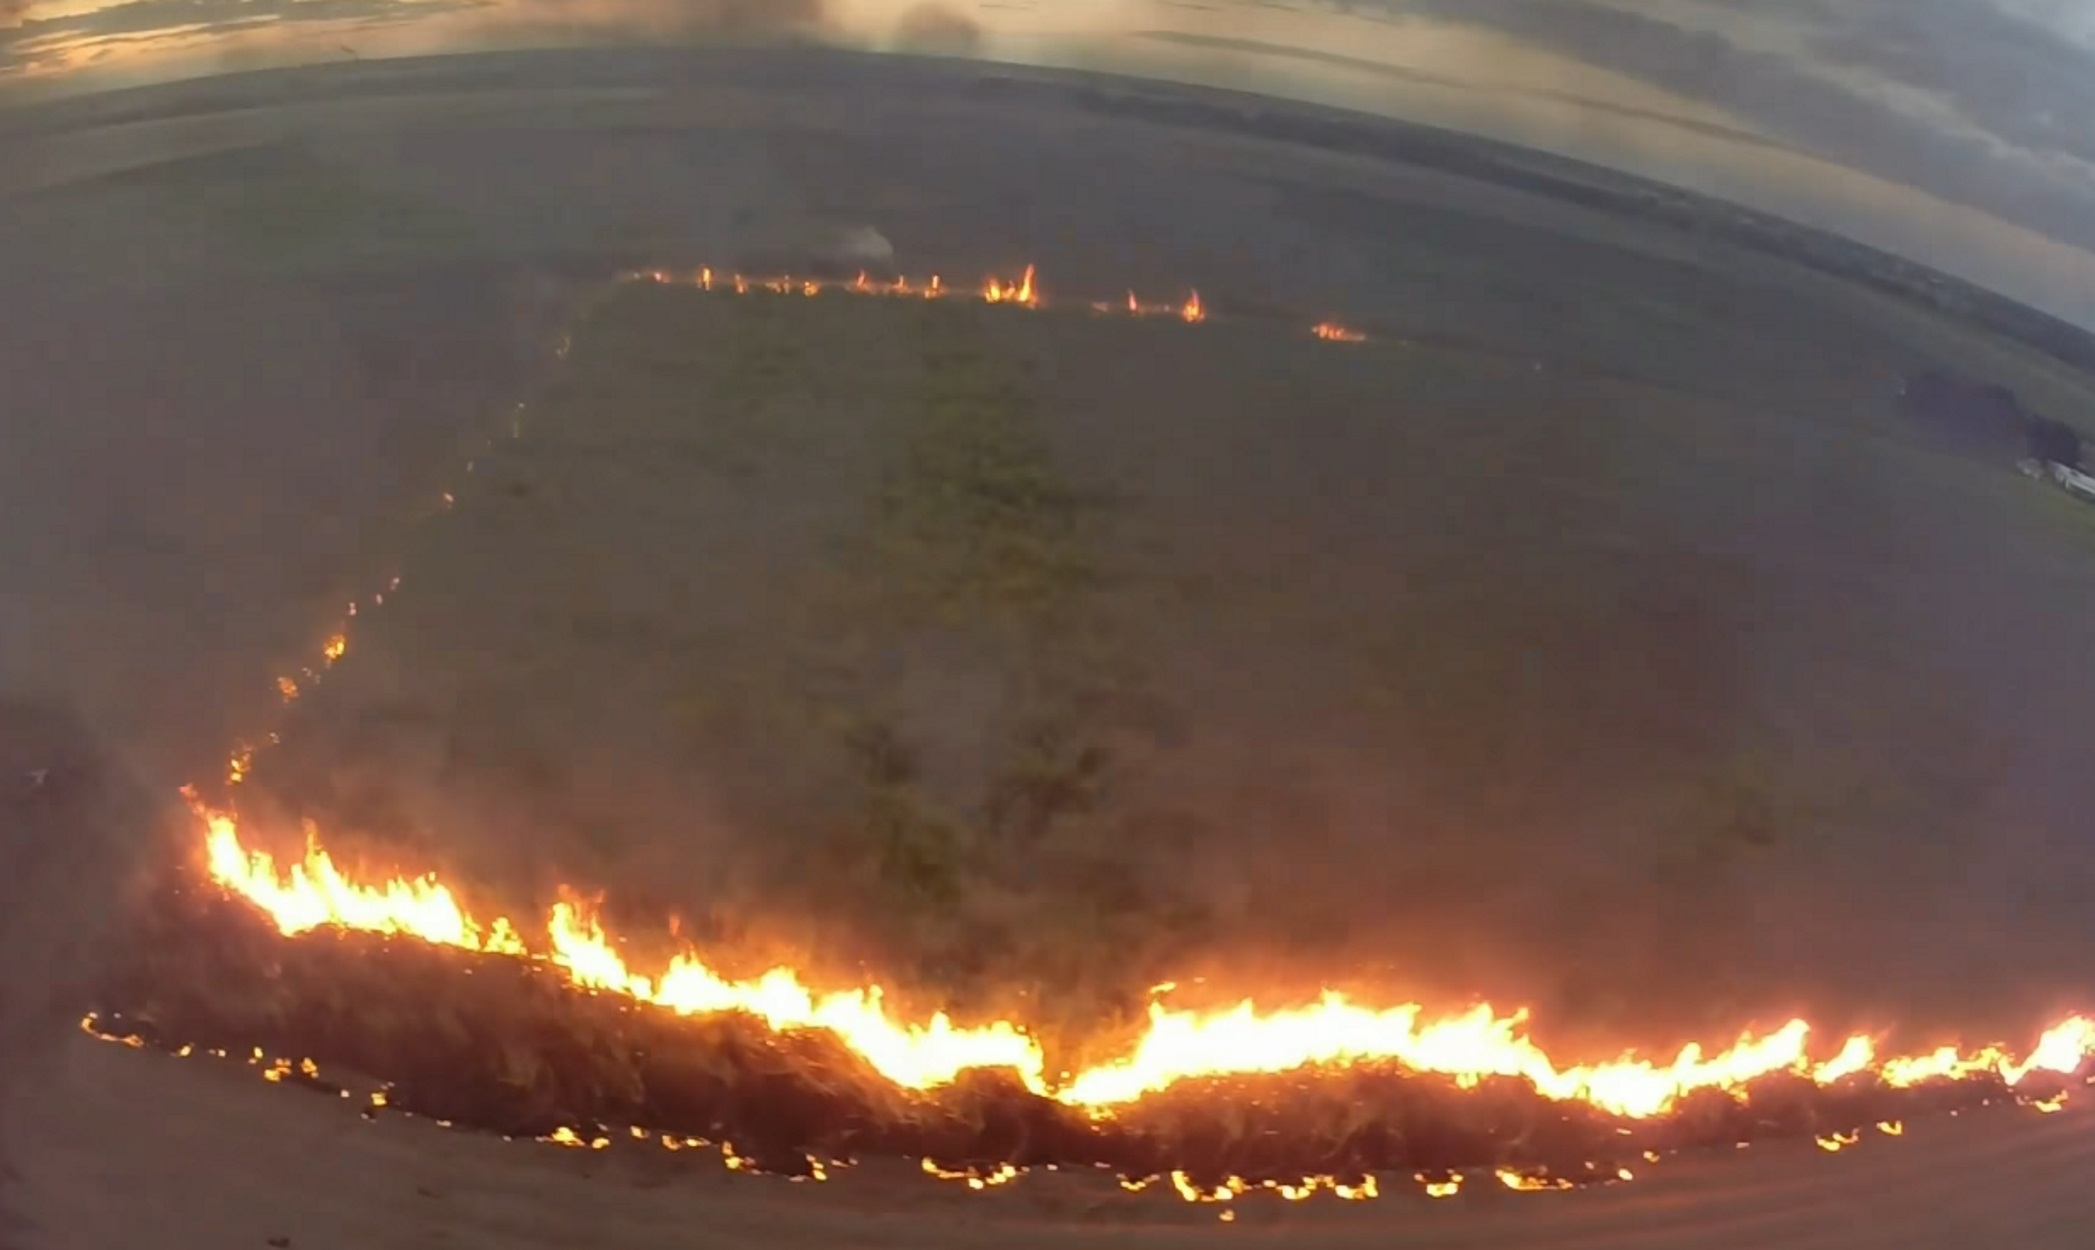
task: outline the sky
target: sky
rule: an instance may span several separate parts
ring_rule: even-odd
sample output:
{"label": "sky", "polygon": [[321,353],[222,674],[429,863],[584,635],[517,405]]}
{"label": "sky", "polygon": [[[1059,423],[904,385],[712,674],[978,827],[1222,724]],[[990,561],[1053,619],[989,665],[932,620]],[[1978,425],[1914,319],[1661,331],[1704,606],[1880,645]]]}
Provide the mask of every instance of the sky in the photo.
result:
{"label": "sky", "polygon": [[917,50],[1025,63],[1079,66],[1256,90],[1471,130],[1614,166],[1780,213],[1903,253],[2095,328],[2095,0],[997,0],[289,0],[0,0],[0,81],[23,91],[73,89],[270,65],[458,50],[627,40],[698,41],[723,34],[792,33],[855,47]]}

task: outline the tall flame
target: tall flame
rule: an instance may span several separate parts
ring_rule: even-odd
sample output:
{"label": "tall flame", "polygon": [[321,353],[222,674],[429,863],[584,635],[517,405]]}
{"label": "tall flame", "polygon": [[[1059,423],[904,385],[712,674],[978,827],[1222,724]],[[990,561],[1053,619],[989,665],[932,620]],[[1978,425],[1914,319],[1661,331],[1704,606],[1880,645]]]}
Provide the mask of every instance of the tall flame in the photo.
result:
{"label": "tall flame", "polygon": [[792,968],[778,967],[752,980],[731,981],[689,950],[675,956],[657,976],[634,971],[594,915],[572,899],[555,904],[543,924],[544,943],[528,946],[511,920],[478,923],[434,875],[362,885],[345,874],[311,833],[303,859],[286,867],[242,844],[236,816],[190,798],[203,829],[208,870],[216,883],[262,910],[286,936],[331,926],[546,962],[582,988],[625,996],[687,1015],[735,1011],[755,1015],[776,1030],[829,1030],[897,1086],[919,1090],[936,1087],[973,1068],[1009,1069],[1027,1088],[1102,1115],[1187,1079],[1289,1071],[1306,1066],[1390,1062],[1471,1085],[1496,1076],[1528,1081],[1547,1098],[1582,1102],[1634,1119],[1662,1114],[1697,1089],[1734,1090],[1769,1073],[1791,1073],[1825,1085],[1868,1071],[1894,1087],[1988,1075],[2015,1086],[2034,1072],[2073,1074],[2095,1055],[2095,1019],[2073,1016],[2050,1030],[2019,1060],[1999,1046],[1964,1052],[1952,1046],[1918,1056],[1880,1057],[1869,1036],[1848,1037],[1824,1060],[1812,1060],[1808,1023],[1797,1019],[1766,1035],[1745,1035],[1715,1055],[1691,1044],[1666,1063],[1629,1054],[1606,1062],[1561,1066],[1526,1034],[1527,1012],[1503,1014],[1481,1005],[1456,1015],[1431,1020],[1417,1003],[1376,1009],[1330,991],[1310,1005],[1262,1012],[1250,1000],[1221,1011],[1187,1011],[1152,1003],[1146,1031],[1126,1054],[1050,1084],[1039,1043],[1021,1024],[1007,1019],[963,1027],[941,1012],[922,1023],[899,1022],[888,1010],[879,987],[816,993]]}
{"label": "tall flame", "polygon": [[[677,955],[657,979],[633,972],[597,920],[574,901],[562,901],[550,909],[542,957],[582,988],[620,994],[686,1015],[739,1011],[759,1017],[775,1030],[821,1029],[833,1032],[884,1076],[904,1088],[925,1089],[948,1083],[965,1069],[1008,1068],[1035,1092],[1045,1092],[1043,1056],[1034,1040],[1014,1024],[1001,1021],[977,1028],[959,1028],[942,1012],[920,1025],[899,1023],[886,1012],[878,986],[816,995],[790,969],[776,968],[751,981],[728,981],[690,953]],[[484,927],[469,916],[449,888],[432,876],[367,885],[352,881],[310,834],[304,859],[281,870],[270,855],[243,847],[233,814],[204,807],[191,798],[192,806],[205,825],[207,866],[214,881],[260,908],[287,937],[330,926],[391,936],[411,937],[459,949],[520,957],[532,956],[511,920],[499,917]]]}
{"label": "tall flame", "polygon": [[1038,307],[1041,301],[1036,286],[1036,266],[1028,265],[1017,283],[1007,283],[994,276],[987,280],[983,293],[986,301],[992,303],[1008,303],[1030,308]]}

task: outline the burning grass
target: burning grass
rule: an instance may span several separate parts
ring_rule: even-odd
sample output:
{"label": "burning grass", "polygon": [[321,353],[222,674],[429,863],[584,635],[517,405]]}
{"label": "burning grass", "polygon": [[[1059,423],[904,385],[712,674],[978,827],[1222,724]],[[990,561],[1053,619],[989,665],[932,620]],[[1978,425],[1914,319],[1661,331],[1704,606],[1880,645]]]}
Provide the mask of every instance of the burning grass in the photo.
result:
{"label": "burning grass", "polygon": [[[1133,1187],[1164,1181],[1187,1200],[1225,1201],[1249,1191],[1374,1197],[1379,1176],[1410,1174],[1436,1196],[1486,1174],[1517,1190],[1620,1181],[1665,1152],[1782,1136],[1813,1136],[1830,1151],[1914,1117],[2010,1100],[2051,1109],[2086,1076],[2095,1023],[2068,1019],[2022,1055],[1995,1048],[1885,1057],[1866,1036],[1818,1047],[1801,1021],[1718,1050],[1580,1063],[1549,1055],[1528,1036],[1526,1015],[1480,1008],[1436,1019],[1416,1006],[1370,1007],[1333,994],[1294,1008],[1190,1011],[1157,1002],[1131,1039],[1075,1072],[1055,1072],[1037,1019],[909,1022],[869,988],[818,994],[790,967],[747,982],[722,977],[690,949],[645,972],[586,909],[564,902],[537,925],[476,917],[436,878],[355,881],[316,845],[300,863],[279,867],[246,844],[239,816],[194,803],[208,850],[206,876],[157,895],[125,965],[105,985],[92,1030],[161,1046],[277,1056],[264,1071],[311,1084],[355,1073],[384,1085],[374,1105],[503,1134],[586,1144],[626,1137],[723,1144],[734,1166],[819,1178],[827,1161],[894,1154],[923,1159],[928,1174],[987,1188],[1037,1166],[1105,1168]],[[860,556],[887,612],[910,625],[993,617],[1006,637],[1106,645],[1086,606],[1098,579],[1092,498],[1063,482],[997,369],[973,355],[926,358],[923,411],[875,502]],[[935,303],[957,296],[943,281],[825,284],[698,273],[628,277],[796,302],[833,292]],[[880,769],[888,857],[921,876],[924,839],[945,827]],[[737,403],[775,390],[799,347],[790,335],[756,331],[722,382]],[[1066,734],[1037,739],[1017,775],[1036,791],[1083,788],[1085,750]],[[330,634],[313,665],[280,683],[286,702],[301,698],[352,652],[348,629]],[[1094,315],[1162,316],[1197,326],[1213,315],[1196,293],[1180,304],[1094,303]],[[1031,270],[981,289],[983,302],[1031,310],[1047,303]],[[235,751],[228,788],[251,787],[254,751]],[[1325,342],[1359,343],[1360,333],[1329,322],[1312,332]]]}
{"label": "burning grass", "polygon": [[901,1154],[973,1183],[1038,1166],[1107,1168],[1132,1185],[1167,1176],[1182,1197],[1220,1201],[1254,1189],[1373,1195],[1372,1176],[1412,1172],[1438,1193],[1484,1171],[1517,1188],[1551,1188],[1626,1179],[1640,1161],[1685,1149],[1801,1135],[1839,1150],[1867,1127],[2012,1100],[2054,1110],[2086,1075],[2095,1022],[2069,1020],[2021,1058],[1997,1048],[1885,1058],[1861,1037],[1813,1060],[1801,1021],[1710,1056],[1691,1046],[1668,1065],[1629,1057],[1596,1065],[1559,1065],[1524,1036],[1524,1018],[1478,1010],[1429,1021],[1414,1007],[1375,1011],[1329,996],[1302,1009],[1197,1013],[1154,1007],[1148,1032],[1120,1058],[1049,1081],[1034,1039],[1018,1024],[899,1023],[874,990],[812,995],[788,969],[746,983],[724,980],[689,952],[656,977],[632,972],[613,941],[571,903],[554,908],[541,946],[506,919],[480,924],[435,880],[364,885],[345,878],[318,849],[287,873],[241,849],[232,818],[198,809],[209,832],[211,880],[161,891],[139,919],[129,961],[104,984],[94,1032],[158,1045],[282,1057],[266,1071],[314,1085],[333,1072],[361,1073],[385,1085],[374,1105],[498,1133],[576,1143],[622,1136],[724,1142],[741,1167],[816,1176],[826,1161]]}
{"label": "burning grass", "polygon": [[[977,1181],[1044,1166],[1108,1169],[1133,1187],[1163,1177],[1185,1198],[1219,1200],[1262,1188],[1297,1198],[1322,1190],[1372,1197],[1375,1176],[1416,1175],[1437,1188],[1483,1173],[1519,1189],[1615,1182],[1668,1152],[1782,1137],[1816,1137],[1831,1150],[1912,1119],[2012,1100],[2049,1106],[2083,1077],[2086,1027],[2042,1058],[2066,1071],[2022,1070],[2002,1056],[1968,1056],[1964,1071],[1902,1085],[1882,1067],[1844,1073],[1789,1062],[1670,1099],[1653,1114],[1619,1114],[1587,1098],[1549,1098],[1529,1079],[1469,1070],[1433,1073],[1394,1059],[1348,1058],[1266,1072],[1232,1070],[1227,1060],[1121,1104],[1080,1106],[1085,1073],[1052,1089],[1013,1067],[972,1067],[905,1085],[845,1033],[819,1027],[776,1029],[754,1010],[684,1011],[578,985],[574,960],[537,959],[331,925],[287,936],[267,912],[210,884],[164,891],[140,918],[131,960],[105,983],[93,1031],[173,1050],[202,1049],[281,1058],[264,1071],[324,1089],[364,1076],[383,1083],[369,1113],[403,1112],[489,1132],[575,1144],[632,1137],[667,1143],[722,1142],[744,1168],[798,1176],[820,1175],[826,1162],[895,1155],[925,1159],[928,1172]],[[1245,1060],[1257,1050],[1256,1026],[1244,1028]],[[1262,1017],[1267,1034],[1287,1023],[1278,1013]],[[1149,1044],[1171,1046],[1171,1030],[1158,1029]]]}

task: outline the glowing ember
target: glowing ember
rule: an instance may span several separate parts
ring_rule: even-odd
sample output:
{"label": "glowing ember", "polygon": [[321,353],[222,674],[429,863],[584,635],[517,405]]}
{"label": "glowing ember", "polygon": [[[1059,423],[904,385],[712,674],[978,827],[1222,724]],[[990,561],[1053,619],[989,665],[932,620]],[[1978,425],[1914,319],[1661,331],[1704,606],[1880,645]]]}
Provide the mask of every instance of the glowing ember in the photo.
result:
{"label": "glowing ember", "polygon": [[1313,327],[1313,334],[1318,338],[1326,341],[1346,343],[1360,343],[1365,341],[1366,335],[1333,322],[1324,322]]}
{"label": "glowing ember", "polygon": [[979,1191],[1008,1184],[1022,1174],[1019,1169],[1009,1164],[1000,1165],[987,1171],[971,1168],[952,1170],[944,1169],[927,1157],[921,1163],[922,1171],[928,1176],[941,1180],[964,1183],[968,1188]]}
{"label": "glowing ember", "polygon": [[1551,1100],[1580,1101],[1632,1119],[1659,1115],[1696,1090],[1736,1091],[1758,1077],[1785,1072],[1825,1085],[1868,1071],[1893,1087],[1987,1075],[2014,1087],[2033,1072],[2074,1073],[2095,1053],[2095,1020],[2074,1016],[2052,1029],[2019,1061],[1999,1047],[1879,1059],[1868,1037],[1848,1038],[1822,1063],[1810,1058],[1808,1025],[1800,1019],[1764,1036],[1745,1036],[1715,1055],[1690,1044],[1668,1063],[1628,1055],[1603,1063],[1560,1065],[1526,1035],[1526,1012],[1503,1014],[1481,1005],[1459,1015],[1429,1020],[1417,1004],[1375,1009],[1329,992],[1310,1005],[1261,1012],[1249,1000],[1225,1011],[1195,1012],[1151,1004],[1147,1029],[1129,1053],[1049,1085],[1039,1044],[1019,1023],[1006,1020],[962,1027],[941,1013],[918,1025],[891,1017],[878,987],[817,994],[790,968],[777,968],[751,981],[732,981],[711,970],[695,952],[679,954],[657,975],[634,972],[595,918],[574,901],[556,903],[543,925],[544,944],[528,947],[511,920],[478,923],[434,876],[366,885],[350,880],[314,840],[301,861],[281,870],[269,856],[243,847],[235,816],[191,801],[204,827],[209,873],[220,885],[261,909],[287,936],[331,926],[545,961],[581,988],[625,996],[687,1015],[745,1011],[777,1030],[821,1029],[831,1032],[893,1083],[917,1091],[946,1084],[968,1068],[1009,1069],[1031,1090],[1102,1115],[1185,1080],[1377,1061],[1453,1078],[1465,1087],[1495,1076],[1522,1079]]}
{"label": "glowing ember", "polygon": [[1121,1177],[1119,1187],[1131,1193],[1140,1193],[1158,1184],[1167,1184],[1185,1201],[1192,1203],[1216,1203],[1229,1202],[1252,1192],[1269,1192],[1285,1201],[1298,1202],[1310,1199],[1320,1192],[1327,1192],[1343,1201],[1363,1201],[1380,1197],[1379,1185],[1371,1174],[1352,1184],[1329,1176],[1312,1176],[1293,1181],[1270,1180],[1248,1181],[1240,1177],[1228,1177],[1211,1186],[1198,1185],[1184,1170],[1176,1170],[1166,1174],[1141,1178]]}

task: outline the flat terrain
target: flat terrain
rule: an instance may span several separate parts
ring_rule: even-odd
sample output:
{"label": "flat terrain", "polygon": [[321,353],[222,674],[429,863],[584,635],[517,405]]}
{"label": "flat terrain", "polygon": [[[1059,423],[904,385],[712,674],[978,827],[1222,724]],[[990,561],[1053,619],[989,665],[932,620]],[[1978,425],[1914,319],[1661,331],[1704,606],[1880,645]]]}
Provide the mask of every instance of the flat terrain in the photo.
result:
{"label": "flat terrain", "polygon": [[[960,1004],[1009,1005],[1079,1036],[1159,976],[1208,974],[1224,991],[1357,988],[1536,1004],[1545,1035],[1653,1042],[1791,1011],[2021,1034],[2076,998],[2094,862],[2075,822],[2095,790],[2078,748],[2095,694],[2081,623],[2095,605],[2095,511],[1917,440],[1890,408],[1905,371],[1948,364],[2012,385],[2047,414],[2080,421],[2086,385],[2015,348],[1802,272],[1507,192],[1253,140],[967,97],[965,74],[764,58],[617,90],[542,77],[467,91],[421,64],[386,91],[0,136],[11,316],[0,336],[1,493],[24,520],[0,536],[0,667],[17,693],[5,763],[80,760],[72,790],[18,804],[1,925],[30,961],[89,937],[174,785],[221,769],[224,743],[275,723],[270,678],[313,652],[342,603],[399,573],[404,589],[355,631],[350,660],[297,706],[255,784],[377,860],[446,867],[497,904],[529,906],[560,880],[593,887],[633,926],[681,914],[702,936],[878,974]],[[810,1206],[787,1187],[564,1172],[562,1157],[355,1118],[38,1030],[65,1019],[58,970],[9,985],[10,1141],[40,1245],[226,1244],[639,1242],[688,1225],[821,1242],[1207,1238],[1206,1215],[1106,1205],[1087,1215],[896,1197],[858,1180]],[[1673,1220],[1666,1244],[1810,1244],[1770,1209],[1855,1241],[1858,1204],[1908,1220],[1886,1244],[1954,1245],[2075,1226],[2086,1127],[2070,1112],[2040,1129],[1878,1143],[1853,1159],[1712,1160],[1671,1181],[1476,1215],[1459,1204],[1293,1212],[1333,1236],[1625,1245],[1610,1226]],[[568,299],[618,266],[773,255],[857,224],[879,228],[910,272],[971,276],[1037,261],[1053,291],[1175,299],[1197,284],[1217,315],[1201,327],[963,306],[724,298],[639,286],[598,307],[557,369],[541,352]],[[1376,331],[1357,348],[1307,338],[1324,315]],[[1948,1172],[2014,1176],[1954,1199]]]}
{"label": "flat terrain", "polygon": [[[407,588],[350,630],[356,657],[300,704],[255,773],[293,831],[308,816],[382,865],[443,864],[484,898],[542,906],[562,882],[604,889],[623,930],[654,931],[679,914],[714,947],[764,939],[856,978],[863,967],[948,1003],[1001,1008],[1015,986],[1034,1020],[1109,1021],[1137,1008],[1150,984],[1197,969],[1231,992],[1312,991],[1331,979],[1458,1004],[1477,994],[1539,1004],[1548,1024],[1640,1037],[1673,1025],[1704,1035],[1788,1010],[1968,1025],[1973,1015],[2037,1018],[2073,964],[1981,943],[1911,956],[1945,919],[2012,907],[2037,927],[2029,892],[1988,900],[1970,870],[2007,809],[1981,681],[2023,692],[2074,680],[2072,621],[2095,606],[2085,555],[2095,521],[2012,473],[1949,458],[1905,437],[1886,404],[1755,413],[1655,385],[1428,346],[1320,344],[1286,321],[1136,322],[1064,312],[635,287],[620,291],[578,327],[569,364],[399,556]],[[2049,784],[2014,819],[2045,821]],[[1820,964],[1808,952],[1839,940],[1851,958]],[[2023,641],[2011,659],[1987,635],[2005,628]],[[2017,734],[2044,712],[2019,699]]]}
{"label": "flat terrain", "polygon": [[864,1167],[817,1186],[728,1174],[713,1155],[613,1149],[602,1155],[449,1132],[427,1122],[363,1121],[347,1106],[261,1082],[245,1065],[190,1062],[86,1043],[69,1050],[53,1084],[67,1096],[50,1120],[39,1149],[23,1161],[27,1212],[48,1230],[30,1245],[113,1247],[138,1244],[264,1247],[272,1237],[317,1250],[388,1246],[650,1247],[689,1241],[724,1247],[1137,1247],[1154,1250],[1217,1245],[1425,1248],[1543,1246],[1568,1250],[1875,1246],[1944,1250],[1993,1245],[2077,1247],[2095,1206],[2081,1181],[2095,1156],[2095,1118],[2079,1107],[2048,1118],[2027,1112],[1946,1122],[1828,1156],[1806,1141],[1663,1165],[1616,1189],[1518,1196],[1486,1183],[1437,1203],[1410,1189],[1370,1203],[1244,1201],[1234,1222],[1160,1192],[1128,1197],[1098,1178],[1042,1175],[984,1195],[925,1179],[906,1165]]}

